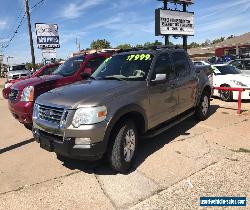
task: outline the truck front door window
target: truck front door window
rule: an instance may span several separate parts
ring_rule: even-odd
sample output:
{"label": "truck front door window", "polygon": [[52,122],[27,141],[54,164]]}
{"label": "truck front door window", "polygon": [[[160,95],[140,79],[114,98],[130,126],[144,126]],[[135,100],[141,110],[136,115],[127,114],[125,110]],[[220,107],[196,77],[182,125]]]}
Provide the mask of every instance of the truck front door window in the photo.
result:
{"label": "truck front door window", "polygon": [[157,59],[156,64],[155,62],[154,73],[152,79],[155,79],[157,73],[158,74],[166,74],[166,78],[169,80],[170,80],[174,79],[175,75],[175,74],[172,67],[171,60],[169,54],[164,54],[160,55]]}

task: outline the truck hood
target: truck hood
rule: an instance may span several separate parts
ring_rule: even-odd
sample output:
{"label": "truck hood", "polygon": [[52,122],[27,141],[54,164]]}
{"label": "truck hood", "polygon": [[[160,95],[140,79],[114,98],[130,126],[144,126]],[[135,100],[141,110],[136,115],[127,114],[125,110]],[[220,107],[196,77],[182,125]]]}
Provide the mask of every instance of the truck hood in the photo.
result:
{"label": "truck hood", "polygon": [[62,78],[63,78],[63,76],[57,75],[46,75],[48,76],[36,77],[27,79],[19,81],[20,82],[15,83],[12,87],[12,88],[20,90],[23,90],[25,87],[30,86],[36,86],[41,84],[46,85],[44,84],[49,83],[57,81]]}
{"label": "truck hood", "polygon": [[39,104],[49,105],[53,106],[54,105],[63,106],[75,109],[81,106],[96,106],[105,104],[111,100],[113,100],[116,96],[124,94],[128,91],[133,91],[139,83],[135,82],[123,81],[90,80],[86,80],[88,81],[83,81],[69,85],[65,87],[58,88],[50,91],[42,95],[35,101]]}

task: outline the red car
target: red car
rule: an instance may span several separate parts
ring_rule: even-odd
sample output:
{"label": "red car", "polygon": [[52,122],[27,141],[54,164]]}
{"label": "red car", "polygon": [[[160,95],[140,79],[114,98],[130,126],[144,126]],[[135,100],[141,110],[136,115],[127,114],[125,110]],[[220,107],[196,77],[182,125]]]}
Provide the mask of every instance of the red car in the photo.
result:
{"label": "red car", "polygon": [[52,73],[56,70],[61,63],[50,63],[52,64],[48,64],[40,68],[39,70],[34,73],[33,73],[31,77],[22,77],[14,80],[10,80],[5,83],[5,87],[2,91],[3,97],[6,99],[8,99],[11,88],[11,86],[15,83],[19,82],[19,81],[31,78],[38,77],[51,74]]}
{"label": "red car", "polygon": [[32,129],[32,119],[33,107],[35,99],[42,94],[56,88],[74,83],[75,82],[80,81],[86,78],[86,76],[91,74],[98,68],[101,63],[112,55],[112,53],[102,52],[104,53],[99,53],[89,54],[72,57],[68,59],[55,71],[50,75],[40,77],[36,77],[20,81],[12,85],[10,89],[11,89],[9,96],[9,108],[13,116],[28,129]]}

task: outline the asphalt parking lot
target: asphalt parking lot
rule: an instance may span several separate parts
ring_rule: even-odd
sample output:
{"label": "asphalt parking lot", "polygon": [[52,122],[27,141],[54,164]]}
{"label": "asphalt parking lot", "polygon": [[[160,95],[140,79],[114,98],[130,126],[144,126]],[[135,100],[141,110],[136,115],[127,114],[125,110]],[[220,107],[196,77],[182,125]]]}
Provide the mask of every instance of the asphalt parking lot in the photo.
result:
{"label": "asphalt parking lot", "polygon": [[[40,149],[38,144],[33,140],[31,132],[27,130],[13,118],[9,112],[7,102],[0,95],[0,123],[1,127],[0,150],[0,209],[138,209],[204,209],[199,206],[199,197],[204,196],[239,196],[248,197],[248,207],[234,207],[230,209],[249,209],[250,189],[250,179],[249,175],[250,167],[250,103],[246,102],[242,104],[243,111],[241,115],[236,114],[237,102],[225,103],[217,99],[212,100],[210,117],[204,122],[197,122],[191,118],[155,138],[143,140],[140,145],[139,155],[133,168],[127,175],[115,174],[111,171],[105,161],[90,162],[76,161],[62,162],[56,159],[56,155]],[[0,89],[2,88],[4,80],[0,79]]]}

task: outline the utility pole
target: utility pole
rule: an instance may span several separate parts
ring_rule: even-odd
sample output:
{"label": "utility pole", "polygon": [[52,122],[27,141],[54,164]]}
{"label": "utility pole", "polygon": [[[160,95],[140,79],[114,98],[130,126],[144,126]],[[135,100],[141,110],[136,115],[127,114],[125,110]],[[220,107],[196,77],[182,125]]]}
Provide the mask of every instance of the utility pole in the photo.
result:
{"label": "utility pole", "polygon": [[[187,35],[183,35],[183,49],[187,51]],[[187,5],[184,1],[183,6],[183,12],[187,12]]]}
{"label": "utility pole", "polygon": [[32,60],[32,65],[34,71],[35,68],[35,61],[34,48],[33,43],[32,32],[31,28],[30,13],[29,4],[29,0],[25,0],[26,10],[27,20],[28,24],[28,28],[30,43],[31,54]]}
{"label": "utility pole", "polygon": [[80,42],[81,41],[77,38],[79,37],[76,37],[76,47],[79,52],[81,51]]}
{"label": "utility pole", "polygon": [[[169,45],[169,35],[165,35],[165,45]],[[163,4],[164,2],[164,9],[167,10],[168,8],[168,1],[166,0],[164,0]]]}

